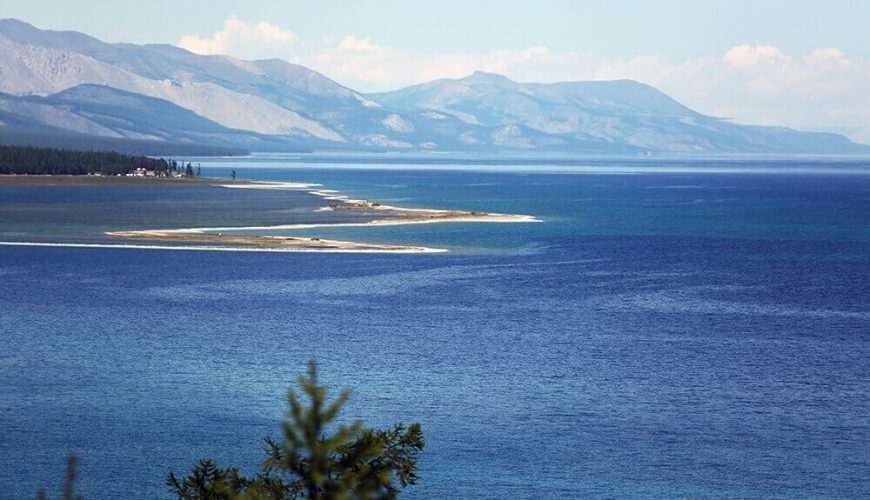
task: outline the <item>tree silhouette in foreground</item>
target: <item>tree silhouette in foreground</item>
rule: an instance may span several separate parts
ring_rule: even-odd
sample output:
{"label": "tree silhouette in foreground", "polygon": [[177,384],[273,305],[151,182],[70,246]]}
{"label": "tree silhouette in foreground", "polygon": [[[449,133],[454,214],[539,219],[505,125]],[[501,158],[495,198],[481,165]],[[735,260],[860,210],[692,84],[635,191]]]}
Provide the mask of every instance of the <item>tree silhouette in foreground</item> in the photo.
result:
{"label": "tree silhouette in foreground", "polygon": [[186,477],[180,478],[170,471],[165,482],[171,491],[183,500],[266,499],[297,499],[396,498],[404,487],[415,484],[418,478],[417,462],[424,445],[420,423],[408,425],[397,423],[392,428],[377,430],[364,427],[360,422],[336,427],[330,425],[351,395],[347,388],[331,404],[327,400],[327,387],[318,384],[316,364],[310,361],[307,374],[299,377],[300,390],[311,401],[309,406],[303,405],[293,388],[288,391],[289,408],[282,426],[284,437],[279,441],[266,437],[266,458],[259,473],[251,477],[244,476],[235,468],[222,468],[210,459],[201,460]]}
{"label": "tree silhouette in foreground", "polygon": [[[64,482],[61,494],[61,500],[83,500],[84,497],[75,491],[75,483],[77,475],[77,466],[78,460],[76,456],[70,455],[67,460],[67,465]],[[47,493],[43,490],[39,490],[37,493],[37,500],[47,500]]]}

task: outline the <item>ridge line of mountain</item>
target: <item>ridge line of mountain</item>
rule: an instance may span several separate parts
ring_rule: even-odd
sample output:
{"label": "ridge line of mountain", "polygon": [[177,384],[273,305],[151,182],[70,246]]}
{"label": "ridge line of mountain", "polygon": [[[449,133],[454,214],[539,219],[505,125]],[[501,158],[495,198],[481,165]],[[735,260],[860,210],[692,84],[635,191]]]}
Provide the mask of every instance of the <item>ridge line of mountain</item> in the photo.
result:
{"label": "ridge line of mountain", "polygon": [[347,87],[311,69],[275,58],[249,61],[226,56],[194,54],[176,46],[161,44],[106,43],[77,31],[44,31],[19,20],[0,19],[0,141],[19,135],[68,133],[116,140],[146,141],[234,148],[251,151],[303,151],[324,149],[346,151],[460,152],[474,154],[551,153],[592,155],[705,154],[870,154],[870,148],[837,134],[798,131],[787,128],[742,125],[693,111],[650,85],[630,80],[544,83],[518,83],[504,76],[480,71],[461,79],[441,79],[388,92],[364,94]]}

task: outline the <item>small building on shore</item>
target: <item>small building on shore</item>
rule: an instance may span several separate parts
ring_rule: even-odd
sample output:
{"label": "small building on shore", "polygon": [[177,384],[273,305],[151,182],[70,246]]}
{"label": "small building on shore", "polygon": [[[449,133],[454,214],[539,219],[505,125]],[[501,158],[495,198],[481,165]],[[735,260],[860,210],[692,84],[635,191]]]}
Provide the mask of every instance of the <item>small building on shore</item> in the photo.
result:
{"label": "small building on shore", "polygon": [[126,174],[126,176],[139,177],[156,177],[158,173],[154,170],[147,170],[143,167],[139,167],[134,170],[130,173]]}

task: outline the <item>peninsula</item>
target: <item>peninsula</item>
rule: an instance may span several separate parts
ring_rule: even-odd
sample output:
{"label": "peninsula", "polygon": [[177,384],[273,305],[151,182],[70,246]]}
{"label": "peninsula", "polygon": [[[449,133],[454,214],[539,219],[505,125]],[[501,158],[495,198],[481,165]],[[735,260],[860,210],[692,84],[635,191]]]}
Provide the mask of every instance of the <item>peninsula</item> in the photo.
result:
{"label": "peninsula", "polygon": [[[95,246],[121,248],[150,248],[161,249],[290,252],[308,252],[313,251],[338,252],[433,253],[447,250],[415,245],[348,241],[317,236],[286,235],[288,231],[319,229],[326,231],[333,228],[389,226],[441,223],[518,223],[541,222],[533,216],[472,211],[398,207],[367,200],[355,199],[319,184],[286,182],[262,182],[165,175],[137,175],[132,175],[20,175],[0,175],[0,187],[14,188],[18,184],[50,187],[75,186],[156,186],[168,188],[167,196],[178,198],[173,188],[195,188],[296,191],[319,197],[323,200],[323,204],[312,206],[311,211],[354,214],[350,221],[328,217],[283,223],[273,218],[265,225],[215,225],[199,227],[161,227],[129,228],[129,223],[119,219],[117,230],[101,230],[98,234],[83,235],[86,241],[58,234],[56,238],[39,237],[39,241],[26,239],[25,235],[17,234],[14,241],[0,241],[4,245],[57,246]],[[137,224],[148,224],[147,220],[141,218]]]}
{"label": "peninsula", "polygon": [[[362,243],[319,238],[286,237],[269,235],[269,231],[304,230],[302,229],[376,226],[462,222],[491,223],[524,223],[541,221],[533,216],[469,211],[395,207],[366,200],[352,199],[335,191],[320,189],[321,185],[304,183],[237,181],[229,184],[219,183],[220,187],[238,189],[301,190],[334,202],[318,210],[356,212],[372,217],[366,222],[289,224],[266,226],[239,226],[186,228],[178,229],[153,229],[126,231],[112,231],[105,233],[113,237],[126,239],[193,244],[239,245],[247,249],[261,249],[291,251],[342,251],[419,253],[442,252],[447,250],[417,246]],[[241,232],[248,233],[255,231],[262,234],[232,234]]]}

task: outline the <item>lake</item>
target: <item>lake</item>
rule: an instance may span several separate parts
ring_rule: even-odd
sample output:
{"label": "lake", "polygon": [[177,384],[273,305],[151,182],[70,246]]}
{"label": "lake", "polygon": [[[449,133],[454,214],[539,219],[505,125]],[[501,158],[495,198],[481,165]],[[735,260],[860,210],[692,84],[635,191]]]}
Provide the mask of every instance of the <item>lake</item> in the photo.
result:
{"label": "lake", "polygon": [[[870,492],[870,162],[783,160],[534,162],[413,164],[261,156],[235,159],[201,159],[203,175],[228,178],[232,169],[243,179],[318,183],[349,195],[397,206],[530,214],[544,221],[532,224],[445,223],[410,226],[325,228],[286,232],[296,235],[447,248],[446,254],[361,254],[228,252],[0,246],[0,477],[10,498],[32,498],[41,486],[57,494],[68,452],[80,457],[80,488],[87,498],[167,498],[164,479],[168,471],[185,472],[204,456],[251,472],[263,457],[262,437],[277,434],[286,394],[311,357],[318,360],[322,379],[336,392],[346,386],[355,391],[342,417],[381,427],[400,420],[421,422],[427,443],[420,465],[420,483],[406,491],[407,498],[479,497],[484,498],[598,497],[607,498],[867,498]],[[0,186],[0,240],[99,242],[105,229],[150,227],[161,212],[158,227],[310,220],[319,201],[306,193],[244,192],[218,188],[127,188]]]}

